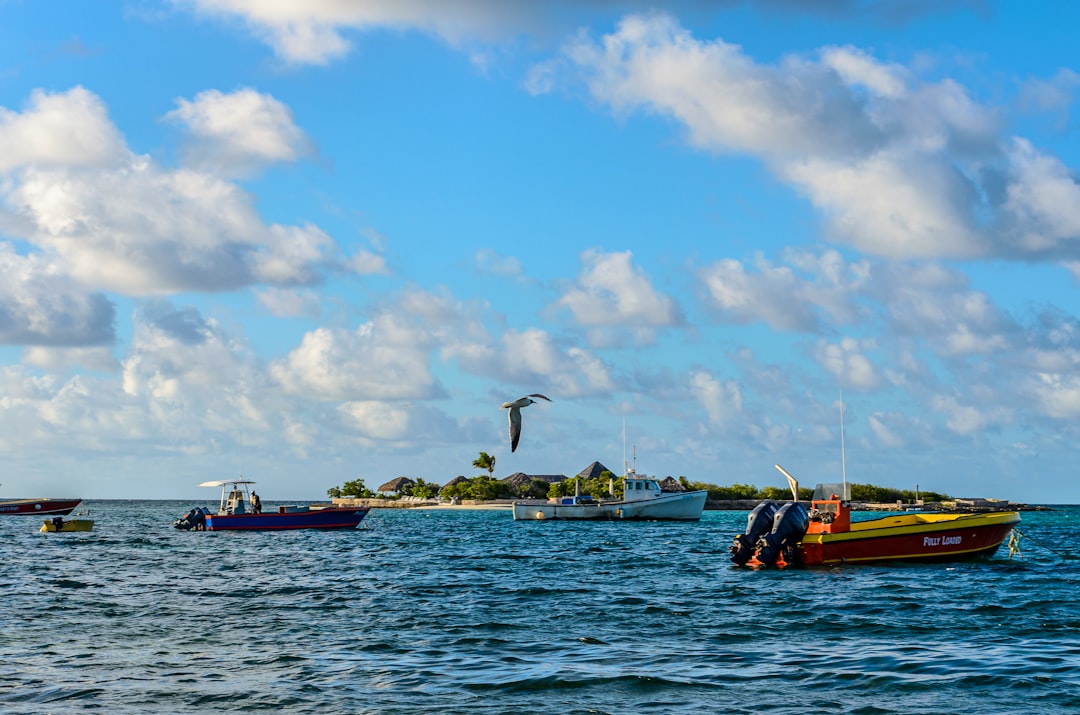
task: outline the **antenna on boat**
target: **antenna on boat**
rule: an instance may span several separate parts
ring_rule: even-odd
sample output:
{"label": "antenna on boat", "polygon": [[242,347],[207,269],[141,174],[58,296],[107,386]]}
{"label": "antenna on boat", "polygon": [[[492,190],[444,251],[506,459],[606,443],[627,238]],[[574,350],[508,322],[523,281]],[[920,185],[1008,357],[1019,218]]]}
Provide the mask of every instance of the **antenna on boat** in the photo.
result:
{"label": "antenna on boat", "polygon": [[624,473],[624,478],[628,472],[628,464],[626,456],[626,413],[625,415],[626,406],[624,401],[622,412],[622,429],[623,451]]}
{"label": "antenna on boat", "polygon": [[846,477],[846,462],[844,438],[844,421],[842,387],[840,387],[840,420],[841,442],[842,472],[842,498],[849,499]]}

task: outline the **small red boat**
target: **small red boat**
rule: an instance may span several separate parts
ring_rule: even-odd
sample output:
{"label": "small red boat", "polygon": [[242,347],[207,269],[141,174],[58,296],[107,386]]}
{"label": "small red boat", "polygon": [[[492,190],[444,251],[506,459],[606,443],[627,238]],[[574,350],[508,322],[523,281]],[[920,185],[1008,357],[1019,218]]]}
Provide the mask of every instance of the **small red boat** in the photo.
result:
{"label": "small red boat", "polygon": [[39,498],[41,499],[28,499],[0,500],[0,515],[67,515],[81,503],[82,499]]}
{"label": "small red boat", "polygon": [[222,495],[217,514],[200,507],[192,509],[184,516],[174,522],[174,526],[179,529],[202,531],[246,530],[345,529],[357,527],[369,511],[370,507],[338,507],[314,505],[300,506],[279,506],[273,511],[263,513],[260,498],[249,487],[254,481],[241,479],[200,483],[201,487],[222,487]]}
{"label": "small red boat", "polygon": [[[769,566],[803,565],[807,566],[894,561],[949,561],[993,554],[1021,520],[1017,511],[974,513],[909,513],[853,522],[848,502],[826,492],[819,486],[808,512],[797,500],[778,508],[771,502],[762,503],[751,512],[746,532],[737,536],[731,548],[732,561],[738,565]],[[777,464],[788,478],[797,497],[797,483]]]}

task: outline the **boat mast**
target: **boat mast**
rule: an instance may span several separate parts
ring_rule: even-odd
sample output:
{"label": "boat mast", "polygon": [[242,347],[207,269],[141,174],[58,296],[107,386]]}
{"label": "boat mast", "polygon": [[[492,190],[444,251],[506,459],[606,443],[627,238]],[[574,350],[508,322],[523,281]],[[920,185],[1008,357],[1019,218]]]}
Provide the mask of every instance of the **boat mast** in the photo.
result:
{"label": "boat mast", "polygon": [[847,500],[848,494],[846,475],[846,463],[844,439],[844,422],[843,407],[842,386],[840,389],[840,420],[841,442],[842,470],[842,498]]}

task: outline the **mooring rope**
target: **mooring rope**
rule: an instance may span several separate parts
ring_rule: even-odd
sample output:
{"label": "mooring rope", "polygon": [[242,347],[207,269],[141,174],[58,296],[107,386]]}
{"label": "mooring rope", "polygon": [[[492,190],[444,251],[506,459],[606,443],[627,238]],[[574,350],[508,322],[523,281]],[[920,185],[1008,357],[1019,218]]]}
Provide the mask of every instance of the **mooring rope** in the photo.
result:
{"label": "mooring rope", "polygon": [[1023,533],[1018,529],[1014,527],[1011,533],[1008,546],[1010,560],[1014,554],[1022,557],[1019,544],[1020,538],[1025,538],[1052,553],[1064,559],[1069,559],[1080,558],[1075,554],[1071,554],[1062,552],[1050,547]]}

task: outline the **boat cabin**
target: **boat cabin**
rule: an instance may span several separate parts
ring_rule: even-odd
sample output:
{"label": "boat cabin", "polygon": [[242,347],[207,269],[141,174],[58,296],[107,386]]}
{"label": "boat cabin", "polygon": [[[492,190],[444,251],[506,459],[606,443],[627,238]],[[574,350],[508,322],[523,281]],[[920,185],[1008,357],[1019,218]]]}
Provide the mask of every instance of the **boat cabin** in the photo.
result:
{"label": "boat cabin", "polygon": [[631,468],[625,478],[623,487],[624,489],[623,501],[639,501],[658,498],[662,492],[658,482],[654,479],[643,476],[638,476]]}
{"label": "boat cabin", "polygon": [[256,509],[253,503],[253,492],[249,489],[249,485],[254,485],[255,481],[243,480],[225,480],[221,481],[211,481],[200,483],[199,487],[221,487],[222,493],[217,513],[223,515],[234,515],[255,513]]}
{"label": "boat cabin", "polygon": [[811,508],[808,514],[810,522],[806,534],[837,533],[849,532],[851,524],[849,502],[850,495],[849,491],[845,491],[845,485],[835,484],[817,484],[811,504]]}

